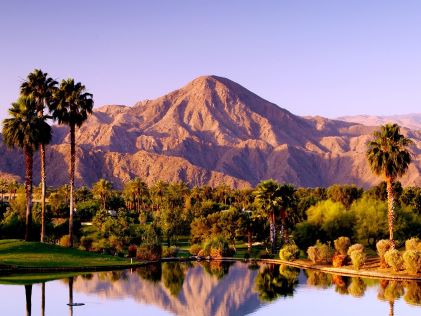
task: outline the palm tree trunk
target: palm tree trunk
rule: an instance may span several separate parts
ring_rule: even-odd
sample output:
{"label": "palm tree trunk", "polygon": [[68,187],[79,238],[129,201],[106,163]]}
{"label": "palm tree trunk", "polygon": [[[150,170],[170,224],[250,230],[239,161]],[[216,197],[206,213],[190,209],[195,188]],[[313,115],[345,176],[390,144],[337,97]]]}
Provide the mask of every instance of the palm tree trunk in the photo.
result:
{"label": "palm tree trunk", "polygon": [[26,145],[24,146],[25,166],[25,183],[26,205],[26,220],[25,237],[25,241],[30,241],[30,232],[32,224],[32,181],[33,159],[33,151],[31,147]]}
{"label": "palm tree trunk", "polygon": [[271,246],[272,254],[276,253],[275,252],[276,235],[276,231],[275,216],[274,212],[273,211],[270,215],[270,234]]}
{"label": "palm tree trunk", "polygon": [[394,316],[394,301],[389,301],[389,316]]}
{"label": "palm tree trunk", "polygon": [[247,236],[248,238],[248,254],[251,255],[252,245],[252,228],[250,224],[248,226]]}
{"label": "palm tree trunk", "polygon": [[41,236],[40,238],[41,242],[44,242],[46,233],[45,228],[45,205],[46,187],[46,183],[45,185],[46,179],[45,158],[45,145],[41,143],[40,147],[40,151],[41,179],[41,230]]}
{"label": "palm tree trunk", "polygon": [[395,219],[394,208],[394,201],[393,186],[392,188],[393,183],[393,179],[389,177],[386,179],[388,202],[388,215],[389,235],[389,239],[391,243],[392,248],[396,247],[395,246],[394,239],[393,233],[394,235],[394,223]]}
{"label": "palm tree trunk", "polygon": [[31,309],[32,289],[32,283],[31,285],[27,285],[23,286],[25,287],[26,307],[26,314],[27,316],[31,316]]}
{"label": "palm tree trunk", "polygon": [[74,124],[70,124],[70,199],[69,228],[69,247],[73,247],[73,220],[74,200],[74,185],[75,163],[75,126]]}

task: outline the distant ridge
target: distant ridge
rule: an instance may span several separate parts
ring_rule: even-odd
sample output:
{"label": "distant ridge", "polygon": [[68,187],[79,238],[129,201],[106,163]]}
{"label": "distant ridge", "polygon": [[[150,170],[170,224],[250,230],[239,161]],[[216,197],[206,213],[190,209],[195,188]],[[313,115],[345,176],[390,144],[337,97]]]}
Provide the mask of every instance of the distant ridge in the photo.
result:
{"label": "distant ridge", "polygon": [[340,117],[337,119],[349,122],[354,122],[370,126],[375,126],[382,125],[388,123],[396,123],[404,127],[415,130],[421,130],[421,113],[414,113],[410,114],[402,115],[380,116],[366,115],[346,116]]}
{"label": "distant ridge", "polygon": [[[183,87],[154,100],[140,101],[133,106],[109,105],[98,108],[77,133],[77,183],[90,185],[100,178],[110,179],[117,187],[137,175],[149,183],[159,180],[170,181],[184,181],[191,185],[217,185],[223,183],[236,187],[254,186],[261,180],[270,178],[302,186],[326,186],[336,183],[354,183],[367,188],[380,180],[372,175],[365,159],[366,144],[375,127],[320,117],[300,117],[260,97],[238,84],[228,79],[216,76],[203,76],[195,79]],[[48,147],[47,155],[48,173],[48,184],[53,186],[67,183],[68,148],[69,136],[66,126],[55,126],[53,144]],[[403,130],[416,142],[413,148],[414,160],[408,173],[402,180],[404,185],[421,185],[421,131]],[[23,157],[16,151],[9,151],[2,145],[0,135],[0,173],[23,177]],[[36,182],[38,173],[34,172]]]}

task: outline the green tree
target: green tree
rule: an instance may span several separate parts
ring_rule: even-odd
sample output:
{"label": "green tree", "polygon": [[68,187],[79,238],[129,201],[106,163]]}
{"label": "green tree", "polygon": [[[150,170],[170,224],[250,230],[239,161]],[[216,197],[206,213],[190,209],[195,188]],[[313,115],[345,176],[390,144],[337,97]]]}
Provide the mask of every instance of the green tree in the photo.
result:
{"label": "green tree", "polygon": [[25,183],[26,205],[26,219],[25,240],[29,240],[29,236],[32,219],[32,184],[33,162],[33,153],[41,143],[45,144],[49,142],[51,138],[51,127],[46,123],[44,119],[37,116],[37,105],[34,98],[21,96],[17,102],[12,104],[12,106],[9,110],[9,114],[12,118],[8,118],[3,121],[3,140],[6,145],[10,147],[18,147],[22,149],[25,157]]}
{"label": "green tree", "polygon": [[339,202],[343,204],[347,210],[348,209],[349,209],[354,201],[358,199],[362,196],[363,190],[362,188],[358,188],[354,185],[340,185],[336,184],[331,186],[327,189],[327,194],[328,198],[335,202]]}
{"label": "green tree", "polygon": [[107,202],[110,197],[111,197],[112,193],[112,183],[107,180],[103,179],[101,179],[95,183],[94,184],[92,188],[92,190],[93,196],[101,202],[101,208],[106,210],[107,206]]}
{"label": "green tree", "polygon": [[73,247],[73,223],[74,201],[74,186],[75,166],[76,152],[75,147],[76,143],[75,136],[76,127],[80,127],[87,119],[88,115],[92,113],[93,103],[92,94],[86,92],[86,87],[79,82],[75,83],[74,79],[69,79],[61,81],[59,88],[55,91],[50,109],[52,112],[54,118],[58,120],[59,124],[64,124],[69,126],[70,132],[70,168],[69,172],[70,176],[70,203],[69,226],[69,247]]}
{"label": "green tree", "polygon": [[125,200],[126,206],[129,209],[135,209],[138,214],[141,210],[145,210],[145,202],[148,200],[149,192],[147,184],[139,178],[137,177],[130,181],[125,184],[123,192],[123,196]]}
{"label": "green tree", "polygon": [[408,148],[412,143],[411,140],[400,133],[400,127],[396,124],[387,124],[382,126],[379,131],[375,131],[373,135],[375,139],[368,143],[367,154],[368,161],[373,173],[384,178],[387,184],[388,206],[389,239],[394,247],[394,224],[395,220],[394,205],[393,183],[396,179],[404,174],[407,170],[411,161],[411,155]]}
{"label": "green tree", "polygon": [[[23,96],[30,96],[34,99],[36,106],[37,116],[43,120],[44,114],[44,109],[49,107],[52,101],[53,94],[56,89],[57,82],[39,69],[36,69],[28,75],[26,81],[21,84],[20,91]],[[46,183],[45,148],[48,143],[39,143],[40,155],[40,173],[41,195],[41,242],[44,242],[46,233],[45,228],[45,209],[46,187]]]}

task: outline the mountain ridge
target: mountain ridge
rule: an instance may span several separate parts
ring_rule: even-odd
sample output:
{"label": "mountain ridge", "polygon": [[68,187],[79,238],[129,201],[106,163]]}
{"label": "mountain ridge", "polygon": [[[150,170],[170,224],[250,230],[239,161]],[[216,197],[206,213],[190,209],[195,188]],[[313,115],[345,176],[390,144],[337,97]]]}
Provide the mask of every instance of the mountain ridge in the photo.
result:
{"label": "mountain ridge", "polygon": [[[137,175],[150,184],[158,180],[171,181],[184,181],[191,185],[216,185],[224,183],[237,188],[255,186],[259,181],[270,178],[303,186],[326,186],[336,183],[352,183],[366,187],[377,183],[380,179],[372,175],[365,158],[366,143],[375,128],[356,123],[318,117],[300,117],[264,99],[231,80],[216,76],[200,76],[182,87],[156,99],[140,101],[133,106],[107,105],[97,108],[87,121],[76,133],[78,156],[77,160],[76,183],[90,185],[100,178],[106,178],[119,187]],[[67,183],[67,156],[69,137],[67,126],[54,126],[53,143],[47,148],[47,164],[52,166],[49,170],[48,185],[56,185]],[[403,132],[414,138],[414,163],[401,182],[406,185],[421,185],[421,132],[403,128]],[[18,157],[19,152],[6,150],[0,143],[0,153],[4,158],[0,163],[0,172],[23,177],[23,158]],[[36,156],[35,163],[37,168],[38,160]],[[37,171],[34,179],[38,181]]]}

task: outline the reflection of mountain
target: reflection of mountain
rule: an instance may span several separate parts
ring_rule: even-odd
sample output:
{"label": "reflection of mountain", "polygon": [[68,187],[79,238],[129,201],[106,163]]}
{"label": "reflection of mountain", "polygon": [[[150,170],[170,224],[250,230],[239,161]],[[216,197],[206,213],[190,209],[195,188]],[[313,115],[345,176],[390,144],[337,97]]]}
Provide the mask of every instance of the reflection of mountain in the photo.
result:
{"label": "reflection of mountain", "polygon": [[127,272],[125,276],[112,282],[112,277],[105,277],[104,273],[96,273],[90,281],[79,277],[74,284],[75,291],[103,296],[108,299],[129,297],[141,303],[154,305],[178,315],[244,315],[255,311],[261,304],[254,289],[254,281],[258,271],[248,269],[246,265],[239,263],[235,263],[221,280],[205,272],[199,264],[187,270],[184,282],[178,296],[173,296],[170,290],[165,287],[163,283],[144,280],[136,273]]}

